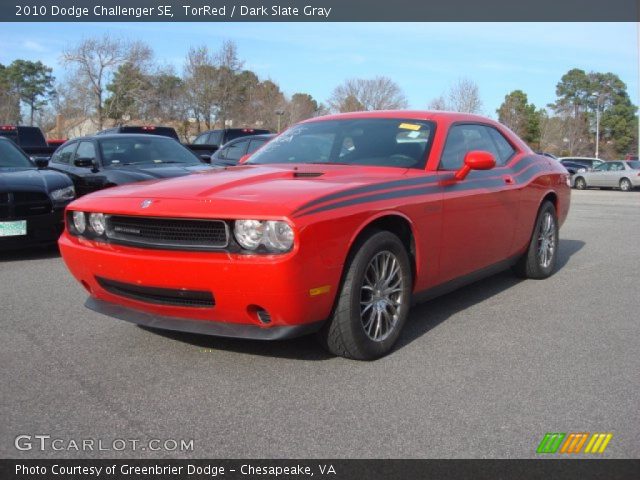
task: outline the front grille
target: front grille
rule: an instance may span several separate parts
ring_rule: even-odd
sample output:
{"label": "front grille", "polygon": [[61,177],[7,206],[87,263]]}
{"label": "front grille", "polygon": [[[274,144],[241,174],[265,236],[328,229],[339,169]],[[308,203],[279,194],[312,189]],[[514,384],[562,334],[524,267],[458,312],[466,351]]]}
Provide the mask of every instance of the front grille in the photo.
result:
{"label": "front grille", "polygon": [[150,248],[188,249],[199,250],[213,250],[227,247],[229,239],[229,232],[226,222],[219,220],[208,220],[174,219],[147,217],[123,216],[113,216],[107,216],[106,223],[106,234],[111,242],[116,243],[128,244]]}
{"label": "front grille", "polygon": [[170,289],[155,287],[149,287],[119,282],[99,277],[95,277],[100,286],[110,293],[138,301],[155,304],[185,307],[210,308],[216,304],[212,293],[207,291],[199,291],[180,289]]}
{"label": "front grille", "polygon": [[52,210],[52,204],[47,194],[40,192],[14,192],[13,196],[15,217],[22,217],[47,213]]}
{"label": "front grille", "polygon": [[49,213],[52,211],[52,203],[47,194],[42,192],[9,192],[5,193],[0,193],[0,218],[23,218],[31,216]]}

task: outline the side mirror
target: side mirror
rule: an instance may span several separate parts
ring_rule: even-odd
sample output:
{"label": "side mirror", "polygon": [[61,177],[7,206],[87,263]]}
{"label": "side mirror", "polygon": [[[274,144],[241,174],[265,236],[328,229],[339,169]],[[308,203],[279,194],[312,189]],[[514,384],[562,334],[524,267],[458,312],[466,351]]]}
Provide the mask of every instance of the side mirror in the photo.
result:
{"label": "side mirror", "polygon": [[211,155],[206,154],[203,154],[199,155],[200,159],[204,162],[210,164],[211,162]]}
{"label": "side mirror", "polygon": [[38,169],[43,169],[47,167],[49,162],[49,159],[45,157],[35,157],[33,160],[35,164]]}
{"label": "side mirror", "polygon": [[456,172],[454,176],[456,180],[463,180],[473,170],[489,170],[495,167],[496,162],[494,157],[490,152],[476,150],[475,151],[471,151],[466,154],[464,160],[464,165]]}
{"label": "side mirror", "polygon": [[81,158],[76,158],[74,161],[74,165],[78,167],[87,168],[93,167],[94,165],[94,160],[93,158],[83,157],[79,157]]}
{"label": "side mirror", "polygon": [[244,154],[246,155],[242,156],[238,162],[238,165],[243,164],[250,158],[251,154]]}

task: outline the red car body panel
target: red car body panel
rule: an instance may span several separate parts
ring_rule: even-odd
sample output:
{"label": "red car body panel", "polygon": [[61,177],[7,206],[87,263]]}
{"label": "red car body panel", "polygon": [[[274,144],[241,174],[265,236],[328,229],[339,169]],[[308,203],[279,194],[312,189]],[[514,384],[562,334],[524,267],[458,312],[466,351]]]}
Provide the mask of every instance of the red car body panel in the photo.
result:
{"label": "red car body panel", "polygon": [[[546,197],[554,201],[561,225],[567,216],[570,200],[567,171],[557,162],[537,154],[504,126],[482,117],[442,112],[418,112],[397,111],[354,113],[309,120],[313,122],[349,118],[389,118],[429,120],[436,124],[435,134],[424,169],[338,165],[246,165],[167,180],[132,184],[96,192],[72,203],[67,210],[138,216],[142,215],[169,218],[286,220],[295,230],[295,245],[285,254],[245,254],[241,253],[153,250],[91,240],[73,235],[67,229],[58,242],[68,268],[95,299],[152,316],[250,326],[263,331],[300,325],[317,325],[329,317],[339,290],[344,264],[357,237],[367,226],[383,217],[402,218],[410,227],[414,244],[414,294],[430,290],[521,255],[528,246],[539,207]],[[450,125],[467,122],[489,124],[507,137],[517,151],[507,165],[484,171],[473,171],[463,180],[454,180],[452,171],[438,171],[438,165]],[[96,276],[135,285],[163,288],[212,291],[216,305],[208,309],[149,304],[110,293],[99,285]],[[257,306],[269,312],[272,321],[264,325],[255,314]],[[141,212],[140,202],[152,198],[152,206]],[[317,177],[304,176],[299,173],[322,173]]]}

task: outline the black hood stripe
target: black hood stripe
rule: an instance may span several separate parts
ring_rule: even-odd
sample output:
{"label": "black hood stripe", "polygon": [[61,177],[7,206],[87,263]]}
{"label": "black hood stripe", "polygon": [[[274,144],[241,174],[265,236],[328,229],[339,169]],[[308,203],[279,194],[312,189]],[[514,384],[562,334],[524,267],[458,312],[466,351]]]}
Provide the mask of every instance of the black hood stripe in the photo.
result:
{"label": "black hood stripe", "polygon": [[[345,200],[316,208],[296,216],[300,217],[325,211],[359,204],[391,199],[408,197],[420,195],[426,195],[442,191],[443,187],[436,185],[431,186],[423,186],[415,188],[389,191]],[[475,179],[471,181],[455,184],[445,187],[444,193],[458,192],[483,188],[496,188],[505,185],[504,179],[498,176],[497,178]],[[514,181],[518,184],[522,184],[527,182],[544,171],[543,165],[537,165],[528,169],[519,175],[514,176]]]}
{"label": "black hood stripe", "polygon": [[[384,182],[372,185],[361,186],[348,189],[326,195],[313,200],[301,206],[293,212],[294,216],[309,208],[319,204],[343,198],[361,194],[371,193],[377,191],[405,187],[434,184],[441,180],[441,176],[436,172],[430,172],[431,174],[425,177],[421,177]],[[519,161],[511,168],[507,168],[504,174],[517,174],[529,166],[536,162],[536,158],[531,156],[523,158]],[[488,170],[484,171],[474,171],[474,180],[497,176],[495,170]]]}

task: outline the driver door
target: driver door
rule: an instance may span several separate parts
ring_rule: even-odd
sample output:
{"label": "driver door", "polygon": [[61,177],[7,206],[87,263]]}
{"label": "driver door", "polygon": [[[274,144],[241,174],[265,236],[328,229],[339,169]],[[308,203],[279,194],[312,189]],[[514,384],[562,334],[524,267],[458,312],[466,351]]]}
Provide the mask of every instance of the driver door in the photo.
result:
{"label": "driver door", "polygon": [[[521,191],[514,178],[516,172],[506,164],[520,154],[495,127],[483,124],[466,123],[451,125],[439,164],[443,197],[442,245],[439,271],[442,282],[477,271],[506,259],[510,256],[517,221]],[[463,165],[465,155],[472,150],[489,151],[496,158],[496,168],[485,171],[471,171],[464,180],[454,180],[454,173]]]}

